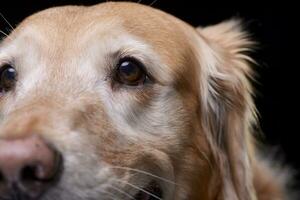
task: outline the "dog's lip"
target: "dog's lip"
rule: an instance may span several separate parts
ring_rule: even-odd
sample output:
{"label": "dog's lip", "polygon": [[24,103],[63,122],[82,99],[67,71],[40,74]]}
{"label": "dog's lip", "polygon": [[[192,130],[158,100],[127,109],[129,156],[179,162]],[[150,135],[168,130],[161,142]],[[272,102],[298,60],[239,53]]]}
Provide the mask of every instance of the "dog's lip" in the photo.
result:
{"label": "dog's lip", "polygon": [[152,181],[145,187],[135,195],[134,200],[161,200],[163,197],[163,192],[159,184],[158,184],[154,181]]}

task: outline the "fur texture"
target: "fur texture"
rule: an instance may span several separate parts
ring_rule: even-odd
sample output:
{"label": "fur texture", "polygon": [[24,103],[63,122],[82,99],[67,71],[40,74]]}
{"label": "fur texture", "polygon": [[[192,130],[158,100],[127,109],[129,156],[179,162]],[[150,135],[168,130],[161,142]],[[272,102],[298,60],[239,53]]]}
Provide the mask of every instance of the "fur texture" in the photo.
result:
{"label": "fur texture", "polygon": [[[249,80],[254,74],[250,66],[252,60],[245,53],[252,49],[253,42],[249,40],[247,33],[242,30],[240,21],[235,19],[212,26],[195,28],[159,10],[133,3],[114,3],[110,2],[89,7],[71,6],[52,8],[33,15],[24,20],[0,45],[0,64],[12,63],[18,73],[18,79],[15,89],[1,95],[0,104],[1,122],[0,139],[24,137],[31,134],[38,134],[54,146],[62,153],[64,160],[64,170],[60,182],[48,191],[40,200],[82,200],[131,199],[151,182],[155,181],[163,189],[163,200],[276,200],[287,199],[284,182],[278,179],[275,171],[259,158],[252,135],[252,126],[256,124],[256,113],[252,97],[252,89]],[[125,56],[135,57],[140,60],[154,79],[152,83],[134,88],[114,83],[111,75],[119,59]]]}

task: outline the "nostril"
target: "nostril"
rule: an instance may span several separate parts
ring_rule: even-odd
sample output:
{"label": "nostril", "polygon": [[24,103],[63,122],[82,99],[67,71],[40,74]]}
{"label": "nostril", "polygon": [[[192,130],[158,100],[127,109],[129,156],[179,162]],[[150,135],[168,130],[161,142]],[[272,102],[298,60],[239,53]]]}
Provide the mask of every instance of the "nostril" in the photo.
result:
{"label": "nostril", "polygon": [[24,185],[38,182],[50,182],[54,180],[59,173],[61,165],[61,161],[57,161],[57,164],[53,166],[50,170],[46,167],[42,165],[36,164],[38,165],[30,165],[23,167],[23,168],[20,173],[20,180]]}
{"label": "nostril", "polygon": [[20,175],[21,182],[25,183],[29,183],[37,181],[39,181],[39,179],[37,173],[37,166],[27,166],[23,168]]}
{"label": "nostril", "polygon": [[2,196],[8,194],[9,191],[20,191],[25,195],[31,197],[28,199],[37,199],[47,190],[59,181],[63,166],[63,159],[61,153],[51,146],[46,143],[42,138],[35,136],[14,140],[0,140],[0,200]]}
{"label": "nostril", "polygon": [[3,175],[1,171],[0,172],[0,184],[4,182],[5,180]]}
{"label": "nostril", "polygon": [[30,164],[22,168],[19,175],[19,178],[22,183],[26,185],[27,184],[39,182],[41,183],[52,182],[56,180],[56,178],[59,178],[62,166],[62,158],[60,154],[56,152],[54,157],[53,155],[53,159],[51,163],[52,164],[46,163]]}

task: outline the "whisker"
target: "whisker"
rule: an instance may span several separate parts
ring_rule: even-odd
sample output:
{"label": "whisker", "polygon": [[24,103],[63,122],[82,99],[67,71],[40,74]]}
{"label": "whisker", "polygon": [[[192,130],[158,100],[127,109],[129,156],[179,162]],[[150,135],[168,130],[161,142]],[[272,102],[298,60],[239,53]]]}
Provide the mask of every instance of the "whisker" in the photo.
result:
{"label": "whisker", "polygon": [[114,199],[115,197],[108,194],[108,196],[107,197],[112,200],[116,200]]}
{"label": "whisker", "polygon": [[14,28],[11,24],[10,22],[9,24],[9,22],[0,11],[0,18],[1,16],[8,25],[9,25],[12,30],[14,30]]}
{"label": "whisker", "polygon": [[111,185],[110,187],[115,190],[121,193],[122,194],[123,194],[131,199],[135,200],[133,199],[135,199],[133,196],[126,192],[116,187]]}
{"label": "whisker", "polygon": [[161,200],[163,199],[159,197],[154,194],[153,194],[150,192],[144,189],[132,184],[128,182],[116,179],[116,181],[123,183],[132,187],[138,190],[139,191],[145,192],[144,193],[149,195],[156,199]]}
{"label": "whisker", "polygon": [[158,0],[153,0],[151,4],[149,4],[150,7],[154,5]]}
{"label": "whisker", "polygon": [[[61,191],[62,193],[62,191],[68,195],[66,196],[74,197],[72,198],[78,199],[82,199],[83,197],[78,195],[78,194],[73,192],[66,188],[64,188],[58,187],[57,190]],[[98,188],[98,191],[105,195],[107,197],[112,200],[115,200],[116,199],[116,195],[111,192],[105,190],[101,188]],[[50,197],[49,199],[47,195],[45,198],[46,200],[50,199]]]}
{"label": "whisker", "polygon": [[102,191],[109,199],[114,200],[115,200],[115,196],[116,197],[113,193],[106,191]]}
{"label": "whisker", "polygon": [[0,33],[5,36],[4,37],[5,38],[2,37],[1,39],[0,37],[0,41],[4,39],[4,38],[10,39],[8,40],[13,40],[12,36],[5,32],[1,30],[0,29]]}
{"label": "whisker", "polygon": [[150,176],[152,177],[160,180],[171,184],[178,185],[178,184],[173,181],[167,179],[156,175],[150,173],[142,170],[132,168],[128,167],[115,166],[111,166],[111,168],[113,168],[127,170],[139,173]]}
{"label": "whisker", "polygon": [[[99,191],[107,196],[109,199],[114,200],[116,199],[116,195],[113,193],[102,188],[98,188]],[[118,189],[114,187],[115,186],[110,185],[109,187],[113,188],[114,189]]]}
{"label": "whisker", "polygon": [[8,37],[8,34],[3,31],[0,30],[0,33],[7,37]]}

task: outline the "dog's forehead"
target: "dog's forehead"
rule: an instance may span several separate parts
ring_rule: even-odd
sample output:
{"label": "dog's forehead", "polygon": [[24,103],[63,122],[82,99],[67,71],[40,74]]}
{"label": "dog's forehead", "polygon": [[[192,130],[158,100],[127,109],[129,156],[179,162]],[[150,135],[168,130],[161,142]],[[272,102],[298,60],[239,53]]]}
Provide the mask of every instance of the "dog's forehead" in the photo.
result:
{"label": "dog's forehead", "polygon": [[70,43],[78,44],[86,39],[92,38],[96,36],[100,43],[108,37],[113,38],[125,34],[134,36],[151,46],[169,66],[173,66],[177,63],[182,63],[186,53],[189,52],[190,46],[189,33],[194,31],[192,27],[178,19],[161,11],[145,6],[133,3],[104,3],[89,7],[77,6],[68,6],[49,9],[38,13],[28,18],[21,24],[16,32],[28,29],[35,30],[46,40],[51,40],[47,44],[55,47],[62,46],[70,46]]}

